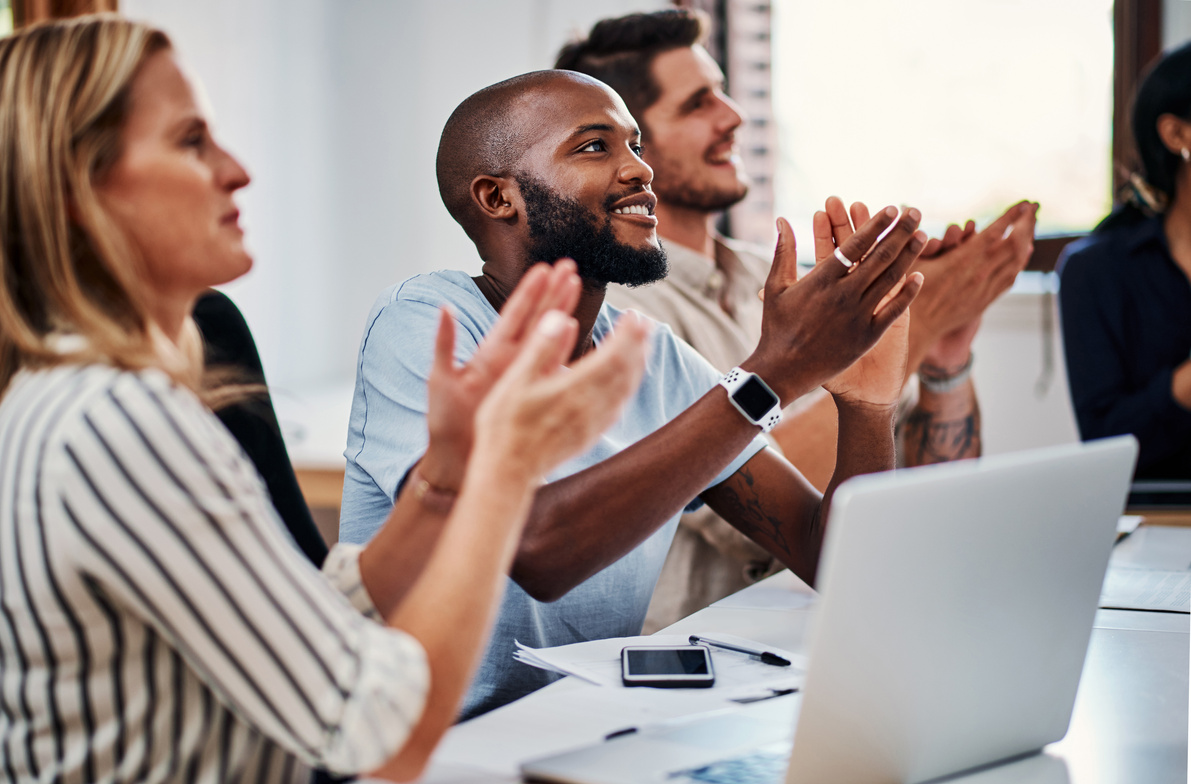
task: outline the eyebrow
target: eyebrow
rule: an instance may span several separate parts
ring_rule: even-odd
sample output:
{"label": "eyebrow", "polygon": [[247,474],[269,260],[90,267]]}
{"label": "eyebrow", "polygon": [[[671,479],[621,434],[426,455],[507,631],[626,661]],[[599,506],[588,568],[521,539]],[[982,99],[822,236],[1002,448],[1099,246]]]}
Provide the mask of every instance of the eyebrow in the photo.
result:
{"label": "eyebrow", "polygon": [[[618,129],[614,126],[607,123],[590,123],[578,127],[571,135],[572,138],[578,136],[584,135],[593,131],[614,132]],[[640,132],[638,128],[634,127],[630,129],[630,135],[635,138],[640,136]]]}
{"label": "eyebrow", "polygon": [[174,125],[174,133],[187,133],[195,130],[206,131],[208,126],[207,122],[203,117],[196,115],[190,115],[180,120]]}
{"label": "eyebrow", "polygon": [[695,107],[702,98],[711,92],[712,86],[704,86],[692,93],[679,107],[680,112],[689,112]]}

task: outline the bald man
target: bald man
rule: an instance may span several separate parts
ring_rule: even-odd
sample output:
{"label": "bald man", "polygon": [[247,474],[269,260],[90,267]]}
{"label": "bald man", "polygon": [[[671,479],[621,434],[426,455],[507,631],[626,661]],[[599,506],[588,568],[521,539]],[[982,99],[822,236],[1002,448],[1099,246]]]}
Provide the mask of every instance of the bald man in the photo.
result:
{"label": "bald man", "polygon": [[[894,466],[893,417],[906,363],[907,308],[921,285],[921,274],[905,274],[925,243],[916,212],[887,208],[840,243],[847,258],[865,261],[849,267],[832,258],[796,282],[794,240],[785,223],[766,293],[762,338],[752,354],[725,377],[663,325],[654,330],[645,378],[620,419],[591,451],[561,467],[537,493],[488,650],[464,707],[464,718],[497,707],[547,683],[554,676],[513,661],[514,641],[540,647],[639,633],[649,599],[682,511],[705,503],[808,581],[815,580],[827,504],[837,484],[851,476]],[[562,70],[528,74],[487,88],[465,100],[447,122],[440,143],[436,170],[443,202],[474,243],[484,263],[480,277],[447,271],[417,276],[384,291],[368,318],[360,352],[350,428],[340,538],[363,543],[379,528],[403,482],[425,448],[426,383],[438,310],[448,306],[456,322],[456,357],[465,361],[494,324],[504,302],[532,262],[572,256],[583,283],[574,312],[580,327],[572,360],[598,348],[621,315],[602,301],[608,283],[642,284],[665,274],[665,258],[657,239],[651,169],[641,160],[638,127],[615,92],[592,78]],[[822,496],[784,458],[768,448],[762,434],[780,418],[781,404],[826,382],[841,413],[836,473]],[[429,503],[448,504],[457,487],[421,487]]]}

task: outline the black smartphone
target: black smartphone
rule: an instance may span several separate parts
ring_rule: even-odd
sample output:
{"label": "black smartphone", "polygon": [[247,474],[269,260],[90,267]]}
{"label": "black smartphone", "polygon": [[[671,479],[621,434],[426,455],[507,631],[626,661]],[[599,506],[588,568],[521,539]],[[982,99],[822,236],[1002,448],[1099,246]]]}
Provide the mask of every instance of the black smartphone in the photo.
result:
{"label": "black smartphone", "polygon": [[622,649],[622,680],[625,686],[646,686],[668,688],[707,688],[714,684],[714,672],[709,648],[703,646],[630,646]]}

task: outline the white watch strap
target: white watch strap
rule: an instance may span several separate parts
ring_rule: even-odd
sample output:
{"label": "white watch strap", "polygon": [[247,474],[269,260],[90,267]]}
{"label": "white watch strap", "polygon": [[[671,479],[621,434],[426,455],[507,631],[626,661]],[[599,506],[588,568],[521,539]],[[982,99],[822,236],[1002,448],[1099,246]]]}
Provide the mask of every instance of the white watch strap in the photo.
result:
{"label": "white watch strap", "polygon": [[[753,424],[761,427],[763,431],[768,433],[780,422],[782,410],[779,398],[760,376],[744,370],[739,367],[735,367],[721,378],[718,384],[726,389],[730,402],[745,418]],[[777,402],[759,419],[755,419],[735,400],[734,393],[751,378],[755,378],[773,397]]]}

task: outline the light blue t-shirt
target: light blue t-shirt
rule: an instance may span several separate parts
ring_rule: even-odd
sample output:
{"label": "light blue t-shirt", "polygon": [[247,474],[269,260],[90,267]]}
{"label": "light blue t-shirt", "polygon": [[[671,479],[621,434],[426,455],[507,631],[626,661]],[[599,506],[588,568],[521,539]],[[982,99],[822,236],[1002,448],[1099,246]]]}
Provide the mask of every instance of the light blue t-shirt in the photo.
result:
{"label": "light blue t-shirt", "polygon": [[[456,361],[467,361],[499,316],[468,275],[454,270],[415,276],[382,292],[369,315],[360,349],[349,429],[340,531],[341,541],[363,544],[377,532],[390,512],[405,475],[426,449],[428,436],[425,421],[427,385],[440,306],[450,304],[456,318]],[[464,718],[501,706],[552,681],[556,676],[513,660],[514,639],[532,647],[546,647],[596,639],[639,634],[652,593],[678,522],[678,513],[638,547],[555,602],[538,603],[510,579],[489,646],[463,707]],[[721,375],[693,349],[660,324],[653,331],[644,380],[622,416],[588,452],[562,465],[549,477],[552,481],[570,475],[611,457],[677,416],[716,384]],[[723,482],[768,443],[759,435],[711,484]],[[597,317],[592,336],[597,346],[609,333],[620,312],[605,304]],[[694,498],[688,510],[702,504]]]}

